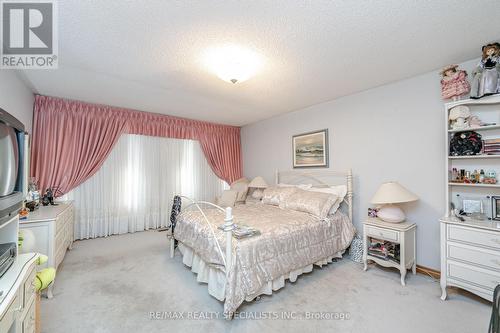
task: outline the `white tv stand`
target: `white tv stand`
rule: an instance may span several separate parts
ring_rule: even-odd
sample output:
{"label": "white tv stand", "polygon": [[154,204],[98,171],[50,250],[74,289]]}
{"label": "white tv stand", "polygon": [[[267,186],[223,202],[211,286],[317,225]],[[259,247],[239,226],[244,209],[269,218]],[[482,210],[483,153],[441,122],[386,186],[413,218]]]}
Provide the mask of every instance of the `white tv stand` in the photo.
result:
{"label": "white tv stand", "polygon": [[[39,255],[36,253],[27,253],[18,255],[14,263],[0,279],[0,332],[17,333],[34,333],[36,319],[35,304],[36,292],[35,288],[36,264]],[[0,226],[0,242],[17,242],[18,236],[18,215]]]}

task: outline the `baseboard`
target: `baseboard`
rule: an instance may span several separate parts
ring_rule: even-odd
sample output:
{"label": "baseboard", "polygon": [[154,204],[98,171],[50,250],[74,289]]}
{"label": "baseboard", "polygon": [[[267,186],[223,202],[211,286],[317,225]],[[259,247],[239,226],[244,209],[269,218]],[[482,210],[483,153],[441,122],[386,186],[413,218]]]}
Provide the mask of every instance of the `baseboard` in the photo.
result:
{"label": "baseboard", "polygon": [[416,271],[419,273],[429,275],[435,279],[440,279],[440,271],[439,271],[429,268],[423,266],[417,265],[416,267]]}

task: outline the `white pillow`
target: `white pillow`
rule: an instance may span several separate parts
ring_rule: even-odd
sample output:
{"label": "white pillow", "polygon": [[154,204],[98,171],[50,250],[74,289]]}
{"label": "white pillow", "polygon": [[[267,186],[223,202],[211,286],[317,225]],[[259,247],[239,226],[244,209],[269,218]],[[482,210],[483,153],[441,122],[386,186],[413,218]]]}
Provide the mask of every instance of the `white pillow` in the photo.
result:
{"label": "white pillow", "polygon": [[236,201],[238,203],[244,203],[246,199],[248,191],[248,188],[249,180],[245,178],[241,178],[233,182],[230,186],[230,190],[233,190],[237,192],[237,196]]}
{"label": "white pillow", "polygon": [[217,200],[217,205],[218,205],[224,208],[228,207],[232,207],[235,206],[236,201],[238,194],[238,192],[233,190],[224,190],[222,194]]}
{"label": "white pillow", "polygon": [[278,187],[288,188],[291,187],[297,188],[305,190],[309,189],[314,185],[310,184],[300,184],[296,185],[290,184],[281,183],[277,185],[279,186]]}
{"label": "white pillow", "polygon": [[339,186],[319,187],[312,187],[306,190],[310,191],[323,193],[334,194],[338,197],[337,201],[333,204],[328,214],[329,215],[333,215],[337,211],[344,199],[347,193],[347,186],[345,185],[337,185]]}

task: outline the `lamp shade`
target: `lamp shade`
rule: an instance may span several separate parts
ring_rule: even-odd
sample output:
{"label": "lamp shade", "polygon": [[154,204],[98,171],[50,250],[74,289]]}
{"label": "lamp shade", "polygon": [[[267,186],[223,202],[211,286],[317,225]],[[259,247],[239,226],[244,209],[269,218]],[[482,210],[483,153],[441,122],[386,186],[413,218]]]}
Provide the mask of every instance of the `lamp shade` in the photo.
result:
{"label": "lamp shade", "polygon": [[262,177],[258,176],[257,176],[249,183],[248,187],[253,188],[267,188],[268,186],[268,184],[266,182]]}
{"label": "lamp shade", "polygon": [[385,204],[400,203],[416,201],[420,198],[401,185],[397,182],[386,182],[381,185],[373,197],[371,201],[372,204]]}

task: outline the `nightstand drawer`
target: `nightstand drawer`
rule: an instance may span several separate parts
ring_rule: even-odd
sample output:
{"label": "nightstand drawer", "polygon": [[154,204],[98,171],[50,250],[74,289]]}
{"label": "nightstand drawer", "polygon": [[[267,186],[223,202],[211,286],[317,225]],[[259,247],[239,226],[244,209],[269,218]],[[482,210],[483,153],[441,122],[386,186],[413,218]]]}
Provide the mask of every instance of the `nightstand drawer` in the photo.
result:
{"label": "nightstand drawer", "polygon": [[385,240],[397,242],[399,241],[399,233],[395,231],[386,229],[384,229],[372,226],[365,225],[365,228],[367,236],[378,238]]}

